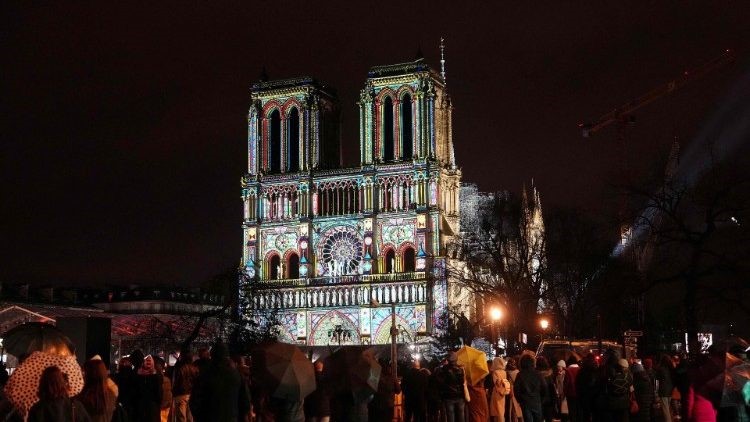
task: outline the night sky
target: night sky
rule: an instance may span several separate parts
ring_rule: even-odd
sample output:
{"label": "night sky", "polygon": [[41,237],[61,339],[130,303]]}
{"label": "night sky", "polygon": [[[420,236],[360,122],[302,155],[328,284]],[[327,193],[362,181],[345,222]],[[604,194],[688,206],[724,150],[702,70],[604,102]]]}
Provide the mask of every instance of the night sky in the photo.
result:
{"label": "night sky", "polygon": [[439,36],[446,38],[447,81],[455,106],[455,148],[465,181],[476,182],[483,191],[507,189],[514,192],[534,180],[546,209],[579,208],[598,217],[609,213],[610,189],[620,159],[613,127],[588,140],[581,137],[576,123],[595,118],[731,48],[741,57],[736,65],[719,70],[639,112],[628,143],[634,175],[643,174],[677,135],[686,145],[746,68],[750,54],[750,1],[635,1],[607,0],[591,2],[518,2],[501,6],[496,2],[404,2],[388,3],[332,2],[268,2],[263,6],[217,7],[211,2],[180,2],[157,9],[65,2],[42,6],[2,6],[2,147],[2,259],[0,281],[82,285],[139,283],[194,285],[240,262],[241,250],[240,178],[246,167],[246,119],[250,87],[265,66],[271,79],[312,74],[338,90],[343,112],[343,141],[347,165],[358,161],[357,98],[370,66],[413,60],[419,46],[430,65],[439,68]]}

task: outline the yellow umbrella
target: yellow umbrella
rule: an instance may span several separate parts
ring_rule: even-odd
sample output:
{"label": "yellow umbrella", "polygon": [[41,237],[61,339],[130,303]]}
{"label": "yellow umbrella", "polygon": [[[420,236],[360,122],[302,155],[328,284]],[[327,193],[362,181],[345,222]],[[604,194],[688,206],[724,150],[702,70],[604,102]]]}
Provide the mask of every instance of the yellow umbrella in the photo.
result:
{"label": "yellow umbrella", "polygon": [[487,364],[487,359],[485,353],[477,349],[468,346],[464,346],[456,352],[458,365],[463,367],[466,374],[467,383],[470,385],[474,385],[481,381],[486,376],[490,373]]}

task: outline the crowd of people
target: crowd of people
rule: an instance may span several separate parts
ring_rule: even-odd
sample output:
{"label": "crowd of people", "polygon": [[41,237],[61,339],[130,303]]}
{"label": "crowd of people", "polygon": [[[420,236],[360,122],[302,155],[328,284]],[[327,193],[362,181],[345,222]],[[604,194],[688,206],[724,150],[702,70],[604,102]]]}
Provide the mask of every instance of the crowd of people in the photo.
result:
{"label": "crowd of people", "polygon": [[[726,394],[724,352],[713,351],[690,362],[678,356],[663,355],[658,359],[622,359],[617,351],[609,350],[602,357],[587,356],[580,360],[576,355],[551,363],[544,357],[526,353],[512,357],[497,357],[488,363],[489,374],[472,384],[455,351],[429,370],[416,361],[401,371],[399,380],[392,376],[389,365],[384,361],[376,389],[361,395],[339,388],[342,380],[330,378],[324,370],[324,361],[314,362],[316,389],[302,401],[287,401],[274,397],[263,379],[254,377],[244,356],[230,356],[225,346],[219,342],[210,349],[200,349],[195,357],[189,352],[182,353],[174,366],[166,367],[163,359],[135,351],[119,361],[116,372],[110,375],[102,359],[95,358],[83,364],[83,388],[72,397],[68,376],[58,366],[49,366],[41,372],[36,402],[26,413],[9,411],[5,398],[0,402],[0,420],[52,421],[235,422],[270,421],[310,422],[349,421],[390,421],[395,418],[410,422],[553,422],[670,422],[679,420],[703,422],[748,420],[748,399],[731,406],[722,403],[722,394]],[[747,365],[747,355],[738,352],[737,357]],[[395,397],[403,398],[399,411]]]}
{"label": "crowd of people", "polygon": [[[608,350],[602,357],[589,355],[581,359],[574,355],[552,364],[543,356],[536,357],[531,352],[508,358],[496,358],[488,363],[489,373],[483,380],[473,385],[464,384],[463,368],[457,365],[454,353],[431,372],[417,364],[403,376],[403,389],[405,397],[404,421],[452,422],[456,421],[487,422],[550,422],[557,420],[564,422],[671,422],[676,420],[703,422],[728,421],[747,421],[750,414],[750,395],[739,394],[734,402],[721,401],[726,396],[724,351],[712,350],[689,363],[685,357],[662,355],[654,365],[654,358],[624,360],[616,350]],[[736,357],[744,362],[744,372],[748,367],[747,354],[737,350]],[[744,389],[750,391],[750,383],[746,382]],[[743,386],[735,386],[738,392]]]}

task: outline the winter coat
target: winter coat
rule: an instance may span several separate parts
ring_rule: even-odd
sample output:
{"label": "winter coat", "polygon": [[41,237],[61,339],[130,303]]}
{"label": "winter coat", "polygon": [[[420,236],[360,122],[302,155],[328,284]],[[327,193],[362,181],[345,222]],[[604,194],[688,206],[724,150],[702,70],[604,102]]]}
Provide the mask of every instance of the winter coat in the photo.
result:
{"label": "winter coat", "polygon": [[468,408],[468,422],[486,422],[489,418],[489,412],[486,391],[482,383],[478,383],[475,385],[467,385],[471,400],[466,405]]}
{"label": "winter coat", "polygon": [[655,397],[654,387],[647,373],[643,372],[635,373],[633,383],[635,398],[638,404],[639,412],[631,417],[631,422],[650,422],[652,417],[652,409]]}
{"label": "winter coat", "polygon": [[247,387],[238,370],[232,367],[228,359],[213,361],[199,375],[190,398],[190,409],[196,422],[236,422],[240,415],[245,415],[250,409],[250,398]]}
{"label": "winter coat", "polygon": [[464,382],[464,370],[460,367],[453,363],[450,363],[440,368],[437,377],[439,382],[441,399],[445,400],[463,398],[464,394],[463,386]]}
{"label": "winter coat", "polygon": [[331,415],[330,400],[331,393],[329,384],[327,379],[324,377],[322,372],[317,371],[315,372],[316,384],[316,390],[305,398],[304,405],[304,409],[306,417],[312,417],[321,418]]}
{"label": "winter coat", "polygon": [[563,387],[564,396],[567,398],[574,399],[578,397],[577,390],[576,386],[577,378],[580,368],[577,364],[572,364],[566,368],[566,374],[564,378]]}
{"label": "winter coat", "polygon": [[672,391],[674,388],[672,377],[672,372],[671,368],[661,366],[655,370],[656,378],[659,382],[658,393],[659,397],[672,397]]}
{"label": "winter coat", "polygon": [[548,394],[548,388],[546,380],[534,369],[523,369],[518,372],[513,385],[515,396],[522,408],[527,408],[537,410],[540,414],[542,410],[542,402]]}
{"label": "winter coat", "polygon": [[493,384],[492,392],[489,405],[490,409],[490,416],[499,416],[505,414],[505,399],[509,395],[501,395],[501,388],[502,380],[507,380],[508,378],[506,371],[502,369],[498,369],[491,372],[491,377]]}
{"label": "winter coat", "polygon": [[91,420],[83,405],[77,400],[65,398],[50,400],[41,400],[32,406],[28,415],[27,422],[90,422]]}
{"label": "winter coat", "polygon": [[138,374],[136,378],[134,396],[134,416],[132,419],[144,422],[160,422],[161,418],[160,414],[161,408],[163,389],[162,391],[163,381],[163,374],[142,375]]}

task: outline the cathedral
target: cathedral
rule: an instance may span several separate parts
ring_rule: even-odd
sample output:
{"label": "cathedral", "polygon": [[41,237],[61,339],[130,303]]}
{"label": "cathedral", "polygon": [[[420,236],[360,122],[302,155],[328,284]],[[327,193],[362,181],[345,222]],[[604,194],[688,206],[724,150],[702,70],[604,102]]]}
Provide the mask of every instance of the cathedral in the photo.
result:
{"label": "cathedral", "polygon": [[420,58],[412,62],[371,67],[358,99],[360,162],[356,167],[342,167],[339,128],[340,107],[334,90],[310,77],[258,82],[252,86],[248,123],[248,169],[241,182],[244,207],[242,268],[251,287],[248,301],[252,310],[276,312],[282,341],[311,346],[390,343],[391,315],[395,313],[399,343],[414,343],[432,333],[438,315],[460,298],[446,273],[447,247],[460,232],[459,197],[462,173],[455,163],[451,121],[452,107],[445,80],[444,61],[440,72],[433,70]]}

